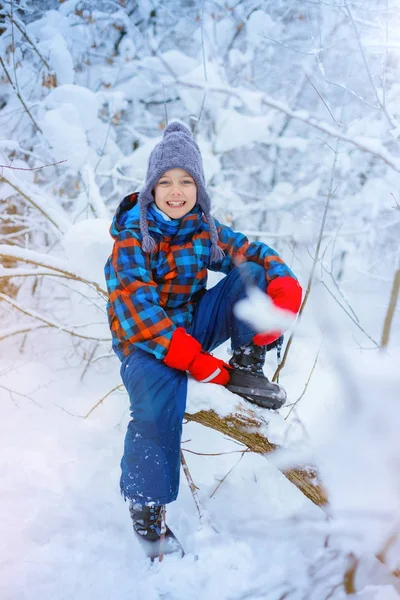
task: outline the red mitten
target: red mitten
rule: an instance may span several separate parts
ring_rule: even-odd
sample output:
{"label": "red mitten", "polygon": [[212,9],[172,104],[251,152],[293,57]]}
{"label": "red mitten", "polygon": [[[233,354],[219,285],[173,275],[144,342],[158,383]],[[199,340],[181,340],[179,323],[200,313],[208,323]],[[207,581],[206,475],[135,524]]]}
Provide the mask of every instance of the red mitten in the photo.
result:
{"label": "red mitten", "polygon": [[229,382],[230,376],[229,371],[231,368],[228,364],[210,354],[202,351],[193,361],[190,365],[188,370],[193,377],[198,381],[205,383],[211,382],[217,384],[225,385]]}
{"label": "red mitten", "polygon": [[209,382],[224,385],[229,382],[229,371],[231,367],[223,361],[203,351],[200,343],[194,338],[186,332],[184,328],[177,328],[173,334],[168,352],[163,361],[167,366],[181,370],[188,370],[195,379],[201,382],[207,383]]}
{"label": "red mitten", "polygon": [[[268,284],[267,293],[276,307],[287,310],[296,315],[301,305],[302,295],[302,289],[297,280],[289,276],[277,277]],[[256,334],[253,339],[253,340],[256,345],[267,345],[272,343],[282,335],[282,332],[276,331]]]}

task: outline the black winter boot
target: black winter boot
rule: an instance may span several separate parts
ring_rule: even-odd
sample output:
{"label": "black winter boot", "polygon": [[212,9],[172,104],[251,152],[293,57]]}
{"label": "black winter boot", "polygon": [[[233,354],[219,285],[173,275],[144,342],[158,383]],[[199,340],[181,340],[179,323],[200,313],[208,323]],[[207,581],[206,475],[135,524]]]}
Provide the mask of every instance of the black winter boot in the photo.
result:
{"label": "black winter boot", "polygon": [[278,385],[269,381],[264,375],[263,370],[267,348],[267,346],[258,346],[253,343],[236,348],[229,363],[233,368],[230,376],[230,380],[226,387],[231,391],[241,396],[247,400],[261,407],[271,409],[278,409],[286,402],[286,392]]}
{"label": "black winter boot", "polygon": [[183,557],[184,553],[179,542],[165,522],[166,505],[155,505],[149,506],[131,502],[129,507],[130,515],[132,519],[134,532],[147,557],[152,560],[165,554],[177,554]]}

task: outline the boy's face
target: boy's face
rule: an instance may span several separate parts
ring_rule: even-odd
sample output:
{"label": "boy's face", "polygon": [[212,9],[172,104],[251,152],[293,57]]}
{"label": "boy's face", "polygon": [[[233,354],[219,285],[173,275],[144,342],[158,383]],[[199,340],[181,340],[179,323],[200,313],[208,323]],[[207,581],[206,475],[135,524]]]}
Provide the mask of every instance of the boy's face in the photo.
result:
{"label": "boy's face", "polygon": [[178,219],[184,216],[192,210],[196,203],[197,195],[197,187],[193,178],[185,171],[179,168],[175,168],[167,171],[160,177],[154,189],[154,197],[157,207],[173,219]]}

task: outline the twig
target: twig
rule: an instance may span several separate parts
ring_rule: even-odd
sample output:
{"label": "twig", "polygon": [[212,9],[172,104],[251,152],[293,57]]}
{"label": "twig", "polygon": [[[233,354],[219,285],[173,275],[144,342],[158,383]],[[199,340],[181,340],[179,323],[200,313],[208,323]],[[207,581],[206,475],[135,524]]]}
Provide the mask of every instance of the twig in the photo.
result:
{"label": "twig", "polygon": [[400,268],[398,268],[395,274],[393,281],[390,299],[385,318],[382,334],[380,346],[382,350],[386,348],[388,344],[390,335],[391,328],[394,316],[399,294],[400,282]]}
{"label": "twig", "polygon": [[361,41],[360,34],[355,24],[353,16],[352,11],[347,1],[345,0],[344,5],[352,26],[354,32],[356,37],[360,52],[367,74],[369,80],[375,94],[377,101],[383,112],[390,126],[396,128],[398,127],[398,123],[389,113],[385,104],[381,100],[370,70],[365,54]]}
{"label": "twig", "polygon": [[368,333],[346,308],[337,298],[330,289],[327,284],[323,281],[322,280],[322,284],[328,292],[337,303],[347,315],[351,320],[364,334],[377,348],[379,347],[379,343]]}
{"label": "twig", "polygon": [[15,54],[15,37],[14,32],[13,5],[13,0],[10,0],[11,16],[11,25],[12,47],[12,58],[14,75],[15,85],[18,92],[19,93],[20,93],[17,75],[16,69]]}
{"label": "twig", "polygon": [[40,212],[59,232],[64,233],[66,232],[70,225],[67,219],[52,207],[50,200],[48,203],[44,202],[42,198],[25,184],[25,191],[22,187],[22,182],[17,179],[11,174],[7,177],[2,174],[0,177],[0,182],[4,182],[14,189],[19,194],[30,204]]}
{"label": "twig", "polygon": [[[330,205],[330,203],[335,191],[333,187],[333,184],[337,161],[339,144],[339,136],[336,141],[336,145],[334,159],[332,167],[329,185],[329,190],[327,196],[320,228],[316,249],[313,262],[309,276],[306,291],[298,314],[300,318],[303,313],[310,294],[317,264],[320,259],[320,253],[327,216]],[[272,381],[274,382],[278,380],[280,373],[284,367],[294,338],[295,332],[293,331],[290,336],[281,362],[278,366],[273,376]],[[342,108],[342,114],[343,112],[343,106]]]}
{"label": "twig", "polygon": [[49,320],[45,317],[33,311],[30,311],[22,306],[14,300],[2,293],[0,293],[0,298],[12,306],[17,310],[25,315],[36,319],[44,323],[50,327],[69,334],[71,336],[89,340],[109,342],[109,338],[101,338],[94,336],[90,336],[79,333],[70,328]]}
{"label": "twig", "polygon": [[199,488],[195,485],[190,473],[187,463],[182,450],[180,454],[181,458],[181,464],[194,500],[199,517],[200,521],[202,522],[204,518],[204,513],[199,500],[197,492]]}
{"label": "twig", "polygon": [[322,50],[321,48],[317,50],[308,51],[302,51],[298,49],[292,47],[280,41],[270,37],[264,34],[257,34],[262,38],[271,41],[289,50],[298,54],[309,56],[316,56]]}
{"label": "twig", "polygon": [[[378,147],[378,143],[372,143],[366,138],[348,136],[337,128],[332,127],[322,122],[317,120],[309,115],[305,115],[304,111],[290,109],[288,105],[272,98],[265,94],[261,94],[261,104],[267,107],[275,109],[285,114],[333,137],[351,144],[363,151],[371,154],[381,159],[395,171],[400,173],[400,162],[398,158],[394,156],[381,145]],[[177,78],[175,83],[185,87],[197,89],[206,89],[210,92],[225,94],[237,98],[246,106],[246,99],[237,88],[227,86],[221,87],[185,81]]]}
{"label": "twig", "polygon": [[400,205],[392,192],[390,192],[390,194],[393,198],[396,204],[396,206],[392,208],[397,208],[395,209],[400,210]]}
{"label": "twig", "polygon": [[49,64],[37,48],[37,47],[30,38],[26,32],[19,24],[14,18],[13,16],[6,12],[5,14],[6,14],[15,25],[17,28],[31,45],[33,49],[42,61],[48,70],[51,71],[51,68]]}
{"label": "twig", "polygon": [[87,361],[84,369],[82,373],[80,378],[80,382],[82,382],[84,377],[90,366],[92,362],[92,360],[99,345],[98,341],[94,346],[92,351]]}
{"label": "twig", "polygon": [[165,542],[166,532],[167,531],[166,526],[166,506],[162,504],[160,513],[161,523],[161,531],[160,540],[159,553],[158,560],[160,563],[163,561],[164,555]]}
{"label": "twig", "polygon": [[238,464],[240,463],[243,458],[244,454],[250,450],[248,449],[244,449],[246,450],[241,451],[241,455],[239,459],[231,468],[222,479],[221,479],[216,487],[210,495],[210,498],[212,498],[222,484],[227,478]]}
{"label": "twig", "polygon": [[355,580],[356,572],[359,564],[359,560],[351,553],[349,556],[349,565],[344,575],[343,585],[346,595],[351,595],[356,593]]}
{"label": "twig", "polygon": [[0,63],[2,66],[4,70],[8,80],[10,84],[14,90],[17,96],[31,120],[37,130],[41,133],[43,133],[42,130],[36,122],[25,102],[22,97],[11,78],[9,73],[7,69],[1,56],[0,57]]}
{"label": "twig", "polygon": [[186,448],[182,448],[183,452],[188,452],[195,455],[202,456],[209,456],[213,457],[231,454],[238,453],[243,453],[243,450],[237,450],[224,452],[216,453],[203,453],[194,451]]}
{"label": "twig", "polygon": [[0,168],[4,168],[19,171],[35,171],[40,170],[44,168],[52,166],[56,166],[63,163],[68,162],[68,158],[63,160],[57,161],[58,162],[43,165],[39,167],[30,168],[14,167],[10,165],[4,165],[0,164]]}
{"label": "twig", "polygon": [[389,537],[382,548],[376,555],[376,556],[381,563],[386,564],[386,558],[388,553],[390,549],[397,540],[398,538],[398,533],[396,532]]}
{"label": "twig", "polygon": [[95,405],[91,408],[87,414],[80,418],[86,419],[92,414],[95,409],[103,403],[105,399],[116,391],[123,388],[123,384],[119,384],[113,388],[97,401]]}
{"label": "twig", "polygon": [[14,394],[24,398],[26,398],[39,407],[43,409],[43,405],[42,407],[39,403],[29,396],[25,394],[9,388],[3,385],[0,385],[0,388],[8,392],[12,395]]}
{"label": "twig", "polygon": [[332,119],[338,127],[341,127],[341,124],[337,122],[337,121],[327,103],[324,99],[319,91],[308,76],[306,73],[305,76],[321,100],[330,115]]}
{"label": "twig", "polygon": [[0,337],[0,341],[6,339],[15,335],[25,334],[31,332],[37,331],[37,330],[49,327],[46,323],[42,325],[36,325],[36,326],[20,328],[15,330],[12,330],[2,334]]}
{"label": "twig", "polygon": [[[9,246],[4,244],[0,244],[0,257],[7,259],[12,259],[54,271],[55,274],[84,283],[93,287],[96,291],[103,299],[107,299],[107,292],[103,289],[95,282],[86,279],[69,270],[67,262],[60,259],[51,258],[47,255],[38,252],[15,246]],[[7,269],[0,271],[2,277],[7,275]],[[18,275],[14,272],[11,277],[17,276]],[[40,273],[45,275],[48,273]],[[25,276],[26,272],[22,274]]]}
{"label": "twig", "polygon": [[[201,17],[200,25],[201,33],[202,55],[203,65],[203,69],[204,81],[208,84],[208,78],[207,71],[205,50],[204,37],[204,10],[205,0],[202,0]],[[193,135],[196,135],[199,124],[201,120],[204,108],[207,95],[207,91],[204,91],[202,101],[200,108],[199,115],[196,121],[195,126],[193,131]]]}
{"label": "twig", "polygon": [[311,370],[308,378],[305,384],[303,391],[298,399],[292,404],[290,409],[288,413],[285,417],[285,420],[287,420],[291,413],[304,396],[306,392],[313,374],[315,370],[318,360],[319,356],[322,346],[322,340],[321,343],[317,353]]}

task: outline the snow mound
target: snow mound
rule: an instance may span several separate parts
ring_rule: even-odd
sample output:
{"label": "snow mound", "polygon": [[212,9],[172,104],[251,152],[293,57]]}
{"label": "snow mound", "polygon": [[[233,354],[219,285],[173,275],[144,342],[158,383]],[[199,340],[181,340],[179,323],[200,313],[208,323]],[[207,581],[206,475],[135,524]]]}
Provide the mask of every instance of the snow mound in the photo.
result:
{"label": "snow mound", "polygon": [[72,270],[81,274],[90,281],[94,281],[103,287],[105,286],[104,273],[104,266],[106,261],[112,250],[112,239],[109,233],[110,219],[90,219],[79,222],[72,226],[67,233],[64,239],[64,247]]}

